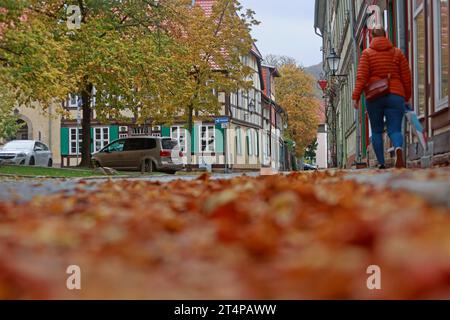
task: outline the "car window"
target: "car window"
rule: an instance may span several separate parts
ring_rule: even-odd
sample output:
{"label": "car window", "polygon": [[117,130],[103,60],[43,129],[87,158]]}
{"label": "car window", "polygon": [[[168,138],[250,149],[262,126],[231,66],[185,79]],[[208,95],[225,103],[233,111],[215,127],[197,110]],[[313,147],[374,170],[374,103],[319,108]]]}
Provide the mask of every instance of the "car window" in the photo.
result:
{"label": "car window", "polygon": [[165,150],[169,150],[176,149],[178,148],[178,144],[177,140],[169,139],[163,139],[162,142],[162,149]]}
{"label": "car window", "polygon": [[44,150],[44,149],[41,143],[40,142],[36,142],[35,145],[34,150],[41,149],[39,150]]}
{"label": "car window", "polygon": [[48,151],[48,150],[47,146],[40,142],[36,142],[35,147],[35,148],[39,148],[44,151]]}
{"label": "car window", "polygon": [[155,139],[146,139],[146,149],[151,150],[149,149],[153,149],[157,147],[157,143]]}
{"label": "car window", "polygon": [[111,153],[116,152],[120,152],[124,151],[125,140],[120,140],[111,144],[103,150],[106,152],[110,152]]}
{"label": "car window", "polygon": [[156,148],[157,144],[155,139],[150,139],[141,138],[137,139],[129,139],[126,141],[125,150],[128,151],[149,150]]}
{"label": "car window", "polygon": [[32,150],[34,147],[34,142],[32,141],[13,141],[6,144],[3,149],[6,150]]}

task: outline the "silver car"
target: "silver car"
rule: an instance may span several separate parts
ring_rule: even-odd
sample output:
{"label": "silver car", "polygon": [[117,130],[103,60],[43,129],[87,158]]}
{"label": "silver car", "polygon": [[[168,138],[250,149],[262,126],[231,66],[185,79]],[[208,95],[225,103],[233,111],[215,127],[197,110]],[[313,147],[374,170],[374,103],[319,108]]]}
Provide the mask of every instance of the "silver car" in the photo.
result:
{"label": "silver car", "polygon": [[7,143],[4,147],[0,149],[0,164],[4,164],[19,165],[44,166],[53,167],[53,157],[51,152],[47,146],[43,143],[39,141],[29,140],[16,140]]}

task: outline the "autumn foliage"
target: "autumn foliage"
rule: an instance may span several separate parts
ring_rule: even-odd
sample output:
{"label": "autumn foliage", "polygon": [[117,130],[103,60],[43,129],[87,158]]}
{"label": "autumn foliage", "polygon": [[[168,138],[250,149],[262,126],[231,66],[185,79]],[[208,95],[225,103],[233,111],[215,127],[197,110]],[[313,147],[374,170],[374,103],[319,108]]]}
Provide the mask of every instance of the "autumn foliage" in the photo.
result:
{"label": "autumn foliage", "polygon": [[288,116],[288,123],[287,136],[296,142],[296,152],[298,156],[303,156],[306,149],[317,137],[317,130],[319,123],[318,111],[320,108],[320,103],[314,95],[314,87],[315,83],[314,79],[301,68],[293,63],[280,65],[279,69],[281,77],[276,79],[277,93],[277,102],[286,109]]}
{"label": "autumn foliage", "polygon": [[[82,129],[83,139],[90,141],[90,120],[95,111],[96,119],[106,123],[110,121],[134,118],[138,124],[149,123],[170,123],[183,116],[192,128],[193,116],[200,114],[214,115],[219,112],[221,105],[217,98],[217,92],[230,92],[246,87],[250,69],[241,63],[241,56],[249,54],[252,43],[250,29],[256,22],[251,11],[244,11],[238,0],[216,0],[207,12],[199,5],[192,6],[192,0],[130,1],[97,1],[85,0],[76,2],[82,12],[79,29],[69,30],[66,24],[69,15],[66,11],[66,1],[20,0],[0,4],[0,85],[13,92],[18,105],[34,106],[45,110],[51,103],[62,107],[70,93],[79,95],[83,116]],[[86,143],[81,148],[83,166],[90,166],[90,145]]]}
{"label": "autumn foliage", "polygon": [[[315,173],[254,178],[242,177],[229,180],[212,180],[206,175],[192,181],[175,181],[168,183],[136,181],[111,181],[101,184],[80,181],[75,192],[38,197],[28,203],[18,204],[11,202],[0,202],[0,299],[30,298],[36,299],[77,298],[222,299],[278,299],[425,298],[447,298],[450,287],[450,255],[449,244],[450,212],[445,208],[432,207],[421,198],[402,191],[389,191],[350,181],[342,173]],[[70,291],[65,289],[68,265],[79,265],[82,272],[82,291]],[[370,291],[367,287],[367,267],[378,264],[382,271],[382,291]]]}

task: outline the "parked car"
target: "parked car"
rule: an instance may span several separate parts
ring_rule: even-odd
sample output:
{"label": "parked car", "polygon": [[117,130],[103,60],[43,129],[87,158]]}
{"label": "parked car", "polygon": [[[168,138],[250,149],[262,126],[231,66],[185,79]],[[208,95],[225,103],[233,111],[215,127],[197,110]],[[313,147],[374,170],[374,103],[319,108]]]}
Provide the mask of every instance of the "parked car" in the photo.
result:
{"label": "parked car", "polygon": [[309,164],[305,163],[303,166],[303,170],[306,171],[316,171],[318,170],[317,166],[316,166]]}
{"label": "parked car", "polygon": [[132,137],[117,140],[111,143],[98,152],[93,154],[92,159],[94,166],[99,167],[108,167],[120,170],[142,170],[146,172],[158,171],[173,174],[183,169],[182,154],[177,140],[169,138],[151,137]]}
{"label": "parked car", "polygon": [[0,163],[5,164],[40,166],[44,166],[53,167],[53,158],[52,153],[49,149],[47,145],[39,141],[29,140],[16,140],[6,143],[0,151]]}

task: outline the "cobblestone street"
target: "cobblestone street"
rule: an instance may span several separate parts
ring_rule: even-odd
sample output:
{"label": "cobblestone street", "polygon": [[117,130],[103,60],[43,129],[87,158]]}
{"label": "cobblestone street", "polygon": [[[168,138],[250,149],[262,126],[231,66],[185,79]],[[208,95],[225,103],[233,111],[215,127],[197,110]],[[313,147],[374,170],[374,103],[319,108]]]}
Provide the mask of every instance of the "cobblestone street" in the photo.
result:
{"label": "cobblestone street", "polygon": [[[223,299],[398,298],[448,298],[449,282],[443,280],[449,272],[450,252],[447,245],[450,241],[449,168],[430,170],[374,171],[330,171],[259,177],[255,175],[208,176],[156,177],[141,179],[81,180],[2,180],[0,192],[3,200],[0,204],[0,298],[64,299],[69,298]],[[65,290],[66,269],[72,265],[79,266],[83,276],[83,291]],[[372,265],[379,266],[383,275],[383,291],[369,291],[366,285],[366,269]]]}

